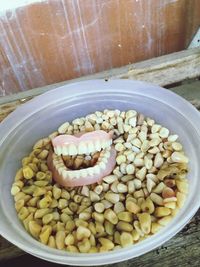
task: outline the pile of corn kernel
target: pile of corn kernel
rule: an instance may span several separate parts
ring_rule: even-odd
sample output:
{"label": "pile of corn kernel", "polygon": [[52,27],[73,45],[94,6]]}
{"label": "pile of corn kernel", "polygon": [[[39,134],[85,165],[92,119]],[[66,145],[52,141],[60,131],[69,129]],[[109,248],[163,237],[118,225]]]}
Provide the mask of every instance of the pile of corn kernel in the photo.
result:
{"label": "pile of corn kernel", "polygon": [[[26,157],[22,159],[22,166],[17,172],[10,192],[14,197],[16,211],[27,232],[31,234],[37,240],[50,247],[71,252],[92,253],[110,251],[134,244],[154,234],[169,223],[183,205],[188,191],[188,182],[186,178],[188,167],[188,159],[185,155],[181,144],[177,141],[178,137],[176,134],[171,135],[168,129],[158,124],[152,119],[138,113],[134,110],[125,111],[113,110],[104,110],[103,112],[97,111],[84,117],[75,119],[72,123],[66,122],[55,132],[48,137],[41,139],[34,145],[31,153]],[[111,175],[104,177],[101,183],[92,185],[73,188],[65,188],[53,182],[52,173],[48,170],[47,161],[48,154],[51,147],[51,139],[59,134],[73,134],[92,131],[101,129],[107,131],[114,130],[113,144],[117,152],[116,166]]]}

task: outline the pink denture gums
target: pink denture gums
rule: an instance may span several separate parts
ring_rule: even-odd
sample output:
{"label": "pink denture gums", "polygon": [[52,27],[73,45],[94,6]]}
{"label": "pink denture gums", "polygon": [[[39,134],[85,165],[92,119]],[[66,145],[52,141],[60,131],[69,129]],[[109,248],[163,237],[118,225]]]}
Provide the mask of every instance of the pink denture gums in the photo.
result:
{"label": "pink denture gums", "polygon": [[[49,168],[53,173],[53,177],[56,182],[64,186],[68,187],[88,185],[93,183],[100,182],[102,178],[110,174],[114,168],[116,163],[116,152],[113,146],[111,148],[113,132],[108,133],[102,130],[98,130],[91,132],[85,133],[81,133],[75,136],[69,135],[60,135],[54,138],[52,141],[54,152],[52,150],[49,154],[47,162]],[[88,154],[97,152],[101,150],[99,158],[95,165],[91,167],[79,170],[74,170],[68,169],[65,165],[61,155],[70,155],[70,156],[82,154]]]}
{"label": "pink denture gums", "polygon": [[[107,162],[104,170],[100,170],[102,171],[98,174],[89,175],[89,174],[85,177],[76,178],[74,177],[69,177],[67,174],[68,171],[66,171],[66,176],[64,177],[63,173],[59,173],[58,169],[54,166],[52,158],[53,154],[54,153],[50,152],[48,157],[48,161],[47,161],[49,169],[52,171],[54,180],[59,184],[66,187],[71,187],[82,186],[91,184],[99,182],[103,179],[102,178],[110,174],[114,168],[116,163],[116,150],[112,147],[110,151],[110,156]],[[84,170],[90,169],[96,167],[94,166],[94,167],[87,168]],[[69,171],[72,172],[78,172],[76,171]]]}
{"label": "pink denture gums", "polygon": [[75,144],[77,145],[81,143],[82,142],[98,141],[101,140],[108,141],[112,139],[112,137],[113,133],[111,132],[108,133],[102,130],[98,130],[96,131],[85,133],[81,133],[73,136],[71,135],[60,135],[56,137],[52,140],[52,143],[54,147],[58,146],[62,146],[66,145]]}

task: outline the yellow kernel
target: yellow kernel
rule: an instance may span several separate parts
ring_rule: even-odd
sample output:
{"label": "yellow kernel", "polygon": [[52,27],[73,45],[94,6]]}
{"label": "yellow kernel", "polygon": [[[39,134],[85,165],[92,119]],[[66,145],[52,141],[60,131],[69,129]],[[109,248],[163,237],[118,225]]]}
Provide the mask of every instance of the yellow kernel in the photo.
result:
{"label": "yellow kernel", "polygon": [[72,234],[68,234],[65,239],[65,243],[67,246],[72,245],[73,245],[75,240],[73,235]]}
{"label": "yellow kernel", "polygon": [[52,231],[52,227],[49,225],[45,225],[44,227],[43,225],[41,232],[39,236],[41,242],[46,245],[47,244]]}
{"label": "yellow kernel", "polygon": [[182,193],[187,194],[188,192],[188,185],[187,181],[182,179],[180,182],[180,180],[176,180],[176,184],[178,191],[180,191]]}
{"label": "yellow kernel", "polygon": [[52,201],[52,198],[51,197],[47,195],[48,196],[46,196],[40,200],[38,204],[39,208],[48,208],[50,205]]}
{"label": "yellow kernel", "polygon": [[79,250],[81,253],[85,253],[89,252],[89,251],[91,247],[91,245],[88,239],[86,238],[84,239],[82,240],[84,241],[79,242],[78,245]]}
{"label": "yellow kernel", "polygon": [[66,250],[73,253],[78,253],[79,251],[76,246],[70,245],[66,247],[68,248]]}
{"label": "yellow kernel", "polygon": [[38,158],[41,159],[46,159],[49,153],[49,151],[47,150],[43,150],[38,154]]}
{"label": "yellow kernel", "polygon": [[18,216],[20,220],[24,220],[29,214],[29,212],[27,208],[26,207],[22,207],[19,211]]}
{"label": "yellow kernel", "polygon": [[54,185],[53,188],[53,196],[55,199],[59,199],[61,195],[61,191],[62,193],[61,189]]}
{"label": "yellow kernel", "polygon": [[133,241],[138,241],[140,237],[139,233],[135,230],[133,230],[131,234],[132,234]]}
{"label": "yellow kernel", "polygon": [[45,194],[46,192],[46,188],[38,187],[36,187],[33,194],[34,197],[41,196]]}
{"label": "yellow kernel", "polygon": [[152,222],[151,227],[151,233],[155,234],[156,233],[161,230],[162,226],[163,225],[158,224],[160,223]]}
{"label": "yellow kernel", "polygon": [[75,228],[76,227],[74,221],[67,221],[66,224],[65,228],[68,232],[72,232]]}
{"label": "yellow kernel", "polygon": [[47,214],[43,216],[42,220],[43,224],[49,224],[53,219],[53,214],[51,213],[52,214]]}
{"label": "yellow kernel", "polygon": [[158,220],[158,223],[163,226],[165,226],[171,221],[173,217],[171,216],[166,216]]}
{"label": "yellow kernel", "polygon": [[26,167],[23,167],[22,172],[23,170],[23,175],[25,179],[29,179],[33,178],[34,174],[33,170],[28,166],[24,166]]}
{"label": "yellow kernel", "polygon": [[118,218],[114,211],[110,209],[107,209],[104,213],[105,220],[106,218],[110,223],[115,224],[117,224],[118,220]]}
{"label": "yellow kernel", "polygon": [[140,212],[141,208],[135,203],[132,201],[128,201],[127,199],[126,204],[126,209],[130,212],[134,214],[138,214],[136,213]]}
{"label": "yellow kernel", "polygon": [[11,194],[14,195],[16,195],[19,191],[20,193],[20,188],[16,185],[13,185],[11,189]]}
{"label": "yellow kernel", "polygon": [[89,238],[91,234],[91,231],[85,227],[81,226],[80,225],[77,229],[77,237],[76,235],[77,239],[77,240],[81,240],[85,238]]}
{"label": "yellow kernel", "polygon": [[30,221],[28,225],[29,229],[30,232],[33,237],[38,238],[42,228],[36,221]]}
{"label": "yellow kernel", "polygon": [[124,231],[129,232],[133,231],[133,227],[130,223],[123,221],[119,221],[116,226],[116,229],[120,231]]}
{"label": "yellow kernel", "polygon": [[44,208],[42,209],[38,209],[35,213],[34,217],[35,219],[39,219],[43,217],[45,215],[51,212],[52,210],[48,208]]}
{"label": "yellow kernel", "polygon": [[122,234],[120,236],[120,243],[122,247],[124,247],[129,246],[133,244],[133,238],[131,234],[126,232],[122,232]]}
{"label": "yellow kernel", "polygon": [[176,207],[176,202],[166,202],[168,203],[164,203],[164,206],[171,209],[175,209]]}
{"label": "yellow kernel", "polygon": [[166,216],[170,214],[171,212],[171,210],[169,208],[165,207],[157,207],[155,210],[155,216],[160,217]]}
{"label": "yellow kernel", "polygon": [[102,213],[104,211],[105,207],[103,203],[95,203],[94,208],[97,212]]}
{"label": "yellow kernel", "polygon": [[55,238],[56,246],[58,249],[63,249],[65,245],[65,232],[61,230],[59,230],[56,234]]}
{"label": "yellow kernel", "polygon": [[93,211],[92,216],[95,220],[96,221],[101,222],[99,223],[103,223],[105,218],[104,219],[104,214],[96,212],[94,212]]}
{"label": "yellow kernel", "polygon": [[48,246],[52,248],[56,248],[56,244],[54,236],[50,236],[48,242]]}
{"label": "yellow kernel", "polygon": [[110,250],[114,248],[114,243],[111,241],[109,239],[100,237],[98,240],[105,249],[106,251]]}
{"label": "yellow kernel", "polygon": [[23,207],[25,202],[24,199],[21,199],[16,202],[15,203],[15,208],[18,213],[19,211],[22,207]]}
{"label": "yellow kernel", "polygon": [[141,214],[137,214],[137,216],[139,220],[141,228],[141,229],[145,234],[149,234],[151,229],[151,217],[149,213],[139,213]]}
{"label": "yellow kernel", "polygon": [[132,222],[133,220],[133,214],[131,212],[123,211],[121,213],[120,211],[117,215],[119,219],[119,220],[127,222]]}
{"label": "yellow kernel", "polygon": [[152,214],[154,212],[155,208],[153,202],[150,198],[147,198],[141,205],[141,207],[142,211],[147,212],[150,214]]}
{"label": "yellow kernel", "polygon": [[23,179],[24,178],[23,174],[23,170],[21,167],[17,172],[15,176],[15,181],[18,181]]}
{"label": "yellow kernel", "polygon": [[183,193],[179,192],[178,191],[176,195],[177,199],[177,206],[180,208],[182,208],[184,204],[186,199],[186,195]]}
{"label": "yellow kernel", "polygon": [[37,171],[36,178],[38,180],[44,180],[46,178],[46,174],[43,172],[39,171],[38,173]]}

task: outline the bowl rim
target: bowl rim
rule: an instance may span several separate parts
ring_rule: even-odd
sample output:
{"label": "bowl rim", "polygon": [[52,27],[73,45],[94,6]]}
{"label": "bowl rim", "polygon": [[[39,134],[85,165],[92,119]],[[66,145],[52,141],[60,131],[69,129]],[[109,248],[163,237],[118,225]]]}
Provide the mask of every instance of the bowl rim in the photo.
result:
{"label": "bowl rim", "polygon": [[[32,116],[35,112],[39,112],[55,102],[55,94],[59,91],[59,100],[64,96],[70,100],[71,99],[79,97],[87,97],[87,95],[94,93],[111,93],[118,92],[123,94],[126,92],[130,94],[136,94],[151,97],[156,93],[155,99],[164,104],[169,106],[168,101],[170,97],[170,104],[174,109],[180,113],[191,122],[195,121],[194,129],[197,131],[200,137],[200,114],[189,102],[172,92],[159,86],[141,81],[127,80],[119,80],[90,80],[73,83],[61,86],[35,97],[18,108],[5,119],[0,125],[0,137],[1,135],[0,147],[9,134],[21,124],[25,120]],[[130,248],[122,249],[113,252],[105,253],[86,254],[72,255],[58,253],[58,250],[48,248],[46,249],[47,246],[40,244],[38,241],[34,240],[27,244],[31,245],[31,242],[34,246],[34,250],[23,243],[13,240],[13,236],[9,232],[2,229],[2,224],[0,219],[0,234],[9,241],[27,252],[41,258],[57,263],[83,266],[90,265],[99,265],[123,261],[131,258],[136,257],[148,252],[164,243],[182,229],[196,212],[200,205],[200,195],[198,196],[198,204],[192,207],[190,212],[185,216],[183,221],[172,228],[166,233],[161,234],[162,229],[157,236],[156,242],[151,238],[156,236],[154,235],[141,242],[139,246],[135,247],[135,245]],[[42,107],[36,110],[32,108],[38,105],[39,103]],[[26,236],[23,235],[21,239],[27,241]],[[0,202],[0,213],[3,210]],[[66,89],[70,90],[70,96],[68,96],[69,92],[66,91]],[[27,112],[27,110],[34,110],[34,112]],[[140,251],[140,246],[143,247],[143,251]],[[140,90],[143,86],[147,89]],[[18,118],[18,122],[16,123],[16,117]],[[137,86],[137,89],[132,87]],[[184,104],[185,109],[182,108]],[[102,262],[102,257],[104,258]]]}

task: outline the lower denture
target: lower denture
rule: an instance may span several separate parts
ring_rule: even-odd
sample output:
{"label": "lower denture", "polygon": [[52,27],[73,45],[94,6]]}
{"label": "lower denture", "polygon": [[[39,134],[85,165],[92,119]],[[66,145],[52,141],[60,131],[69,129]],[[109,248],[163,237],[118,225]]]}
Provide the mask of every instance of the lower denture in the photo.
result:
{"label": "lower denture", "polygon": [[[83,134],[79,134],[79,136],[62,135],[55,137],[52,141],[54,152],[52,150],[49,154],[47,162],[49,169],[52,171],[54,180],[61,185],[68,187],[80,186],[92,184],[101,181],[105,176],[110,174],[113,170],[115,166],[116,162],[116,153],[115,148],[111,146],[113,133],[107,133],[101,130]],[[83,159],[80,165],[77,158],[82,156],[79,154],[88,154]],[[94,153],[90,160],[86,160],[87,156],[90,152]],[[73,161],[75,162],[76,158],[78,164],[75,164],[75,168],[73,168]],[[98,153],[99,157],[96,157]],[[75,154],[78,157],[74,157]],[[73,158],[71,157],[73,154]]]}
{"label": "lower denture", "polygon": [[[80,186],[87,185],[99,182],[106,176],[110,174],[113,170],[115,166],[116,162],[116,153],[115,149],[111,146],[110,152],[110,156],[105,164],[105,169],[100,169],[100,173],[96,174],[88,174],[91,170],[91,168],[96,168],[97,164],[92,167],[80,170],[70,170],[65,167],[65,176],[64,178],[63,172],[64,168],[59,174],[59,166],[58,169],[57,169],[53,162],[53,157],[56,155],[51,151],[49,154],[47,161],[48,166],[51,171],[52,171],[54,180],[61,185],[68,187]],[[87,173],[86,177],[80,176],[78,179],[77,174],[81,175],[81,170],[85,170]],[[70,171],[70,176],[72,175],[70,178],[68,174]],[[73,172],[74,173],[74,177],[73,174]],[[89,171],[87,170],[90,169]]]}

